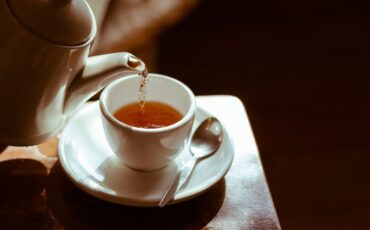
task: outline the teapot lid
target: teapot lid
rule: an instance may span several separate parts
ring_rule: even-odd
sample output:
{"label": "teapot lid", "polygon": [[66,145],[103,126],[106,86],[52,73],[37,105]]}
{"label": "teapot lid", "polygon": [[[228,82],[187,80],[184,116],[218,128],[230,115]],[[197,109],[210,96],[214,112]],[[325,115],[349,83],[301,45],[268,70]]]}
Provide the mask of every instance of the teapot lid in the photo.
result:
{"label": "teapot lid", "polygon": [[21,24],[38,36],[51,42],[59,45],[72,46],[82,45],[83,44],[95,36],[96,29],[95,18],[89,6],[85,0],[7,0],[9,6],[12,12]]}

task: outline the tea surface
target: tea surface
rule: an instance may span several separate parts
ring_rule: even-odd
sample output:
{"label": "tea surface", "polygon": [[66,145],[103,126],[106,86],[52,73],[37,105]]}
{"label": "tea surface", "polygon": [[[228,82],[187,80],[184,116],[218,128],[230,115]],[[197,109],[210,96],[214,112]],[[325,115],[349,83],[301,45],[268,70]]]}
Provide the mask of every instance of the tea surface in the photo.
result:
{"label": "tea surface", "polygon": [[143,109],[140,103],[133,103],[125,105],[121,107],[113,114],[115,118],[126,124],[137,127],[144,128],[158,128],[168,126],[177,122],[182,119],[183,115],[172,107],[166,104],[160,102],[150,101],[146,101]]}

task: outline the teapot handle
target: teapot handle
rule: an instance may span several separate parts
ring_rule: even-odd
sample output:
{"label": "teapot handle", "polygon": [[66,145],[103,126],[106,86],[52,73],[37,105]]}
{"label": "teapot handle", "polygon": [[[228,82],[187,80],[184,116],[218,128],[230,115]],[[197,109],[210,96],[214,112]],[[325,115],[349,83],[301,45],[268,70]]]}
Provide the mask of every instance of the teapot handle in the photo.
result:
{"label": "teapot handle", "polygon": [[130,53],[124,52],[107,54],[90,57],[87,60],[84,68],[78,76],[74,79],[69,87],[68,87],[64,104],[64,114],[68,115],[74,112],[78,107],[80,105],[85,102],[95,94],[110,83],[115,80],[122,77],[143,72],[145,68],[145,63]]}

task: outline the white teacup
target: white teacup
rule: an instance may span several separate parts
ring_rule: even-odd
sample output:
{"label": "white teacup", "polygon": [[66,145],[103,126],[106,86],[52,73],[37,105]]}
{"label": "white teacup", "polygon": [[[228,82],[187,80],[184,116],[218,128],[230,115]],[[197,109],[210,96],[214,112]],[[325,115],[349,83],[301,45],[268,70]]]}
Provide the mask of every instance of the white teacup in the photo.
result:
{"label": "white teacup", "polygon": [[100,107],[102,114],[103,127],[109,144],[114,153],[128,166],[134,169],[148,171],[158,169],[166,165],[177,157],[184,147],[189,138],[195,114],[196,106],[194,94],[185,84],[173,78],[158,74],[149,74],[146,86],[146,100],[161,102],[173,107],[183,115],[181,120],[171,125],[154,129],[133,127],[120,121],[113,116],[116,111],[123,106],[131,103],[138,102],[140,77],[135,75],[116,80],[104,89],[100,98]]}

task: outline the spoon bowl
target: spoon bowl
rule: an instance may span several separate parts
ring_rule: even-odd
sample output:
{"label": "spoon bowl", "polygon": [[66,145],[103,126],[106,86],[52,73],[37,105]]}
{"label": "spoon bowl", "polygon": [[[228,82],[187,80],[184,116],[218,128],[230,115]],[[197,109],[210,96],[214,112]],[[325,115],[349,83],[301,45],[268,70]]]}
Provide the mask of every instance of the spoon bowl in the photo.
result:
{"label": "spoon bowl", "polygon": [[202,122],[194,133],[191,139],[190,146],[190,151],[193,157],[185,164],[177,174],[175,178],[169,187],[161,200],[159,204],[160,207],[163,207],[173,198],[177,191],[179,191],[185,187],[196,165],[199,161],[208,157],[215,153],[218,149],[221,144],[223,137],[223,132],[222,125],[217,118],[213,117],[209,117]]}
{"label": "spoon bowl", "polygon": [[214,117],[210,117],[203,121],[199,126],[193,135],[191,141],[190,146],[190,150],[194,158],[202,159],[216,152],[220,145],[223,137],[222,124]]}

